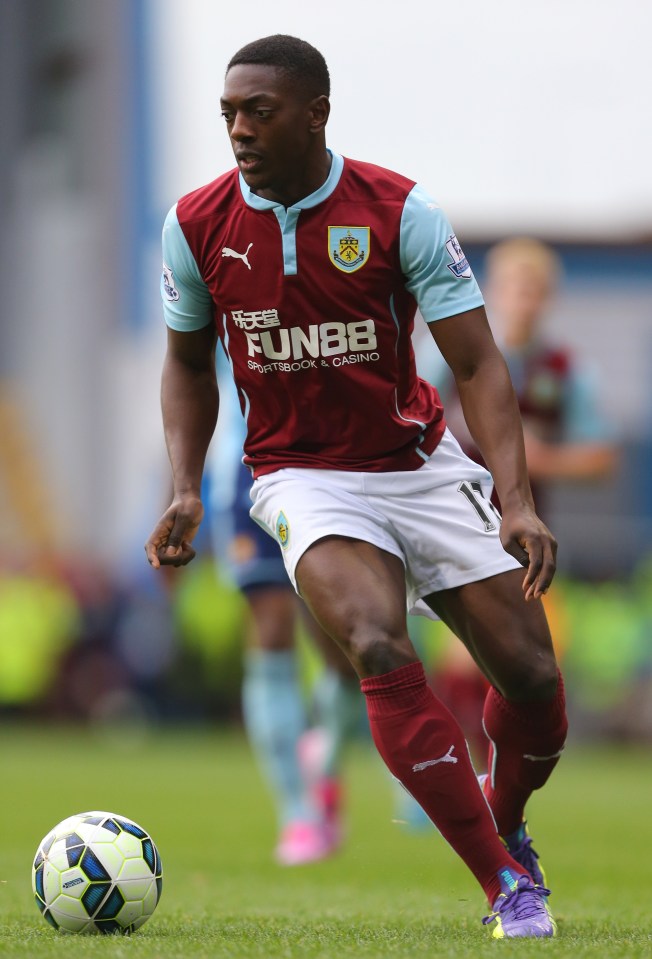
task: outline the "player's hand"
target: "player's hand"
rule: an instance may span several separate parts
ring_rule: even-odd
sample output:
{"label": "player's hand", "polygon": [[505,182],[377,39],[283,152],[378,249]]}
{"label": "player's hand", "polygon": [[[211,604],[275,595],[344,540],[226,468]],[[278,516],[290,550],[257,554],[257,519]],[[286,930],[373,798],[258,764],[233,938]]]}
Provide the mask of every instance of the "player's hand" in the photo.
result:
{"label": "player's hand", "polygon": [[523,583],[523,590],[526,601],[539,598],[547,592],[555,573],[556,567],[557,541],[531,508],[504,510],[500,534],[503,547],[508,553],[516,558],[527,570]]}
{"label": "player's hand", "polygon": [[145,545],[145,550],[148,561],[153,568],[157,570],[161,566],[184,566],[192,560],[196,554],[191,544],[199,528],[204,512],[201,500],[196,496],[185,496],[176,498],[157,524]]}

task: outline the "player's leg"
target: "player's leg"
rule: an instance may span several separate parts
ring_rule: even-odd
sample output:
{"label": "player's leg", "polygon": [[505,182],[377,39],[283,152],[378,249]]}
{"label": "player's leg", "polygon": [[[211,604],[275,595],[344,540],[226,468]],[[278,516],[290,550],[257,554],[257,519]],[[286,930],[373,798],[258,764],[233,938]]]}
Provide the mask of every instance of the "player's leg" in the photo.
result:
{"label": "player's leg", "polygon": [[521,587],[523,571],[514,570],[429,596],[426,601],[463,641],[492,684],[485,701],[484,724],[489,741],[488,776],[483,786],[500,832],[512,850],[541,883],[543,878],[525,831],[525,805],[532,792],[544,785],[557,763],[565,742],[567,727],[563,686],[542,604],[538,601],[524,602]]}
{"label": "player's leg", "polygon": [[[444,627],[441,631],[441,646],[428,672],[429,683],[434,693],[455,716],[465,736],[475,769],[479,772],[486,772],[487,752],[487,739],[483,726],[483,715],[484,705],[490,684],[464,645],[453,632]],[[430,824],[420,808],[401,790],[398,797],[397,820],[411,830],[427,828]]]}
{"label": "player's leg", "polygon": [[[290,586],[268,585],[243,589],[249,610],[242,695],[243,719],[250,744],[275,798],[282,835],[297,823],[317,823],[317,814],[303,779],[297,755],[297,744],[306,727],[306,712],[299,680],[294,639],[296,600]],[[284,858],[280,847],[280,859]]]}
{"label": "player's leg", "polygon": [[[383,479],[370,479],[367,486],[378,485],[378,498],[401,538],[406,557],[409,604],[412,611],[433,611],[462,639],[492,686],[487,696],[484,712],[485,729],[492,742],[486,791],[501,834],[509,838],[512,831],[522,831],[524,805],[532,790],[544,784],[557,762],[567,731],[563,689],[543,607],[540,601],[525,602],[522,590],[524,571],[503,548],[500,541],[500,518],[489,502],[492,486],[490,474],[467,458],[448,431],[429,460],[402,484],[407,495],[398,496],[383,492]],[[423,515],[428,515],[428,525],[424,527]]]}
{"label": "player's leg", "polygon": [[348,659],[308,612],[301,602],[307,632],[324,662],[324,666],[317,678],[312,690],[311,726],[303,735],[299,743],[299,755],[305,779],[309,784],[313,798],[321,812],[325,826],[335,847],[341,842],[343,831],[342,817],[343,797],[342,764],[344,746],[360,728],[364,715],[364,699],[361,695],[358,679]]}
{"label": "player's leg", "polygon": [[[383,502],[387,497],[398,512],[408,510],[418,523],[417,541],[425,546],[424,562],[432,576],[434,557],[428,533],[437,523],[424,523],[424,496],[429,497],[432,481],[421,469],[406,475],[344,474],[294,469],[257,479],[252,489],[252,516],[279,541],[289,575],[319,623],[347,654],[361,679],[373,738],[389,769],[421,805],[479,881],[490,902],[502,910],[499,935],[548,936],[555,930],[545,907],[545,891],[536,891],[526,870],[513,860],[499,837],[491,812],[480,788],[459,725],[428,687],[423,667],[408,636],[406,620],[406,568],[403,561],[412,531],[398,543],[394,513],[390,519]],[[410,600],[431,591],[411,583]],[[378,506],[371,500],[377,487]]]}
{"label": "player's leg", "polygon": [[446,630],[443,641],[443,648],[431,671],[430,680],[434,692],[448,707],[455,715],[465,734],[476,769],[482,771],[486,770],[487,741],[482,722],[484,704],[489,687],[489,683],[464,645],[450,630]]}
{"label": "player's leg", "polygon": [[408,636],[405,617],[406,599],[404,566],[400,558],[366,542],[340,537],[331,537],[315,542],[300,558],[295,572],[299,590],[315,617],[346,653],[361,678],[374,742],[391,772],[421,804],[445,838],[466,863],[481,884],[491,903],[525,871],[513,861],[497,834],[495,824],[477,782],[461,730],[450,712],[436,699],[427,684],[423,668]]}
{"label": "player's leg", "polygon": [[[282,865],[297,865],[321,859],[335,851],[342,839],[339,824],[339,782],[321,772],[319,776],[308,777],[302,749],[304,738],[310,733],[304,693],[301,686],[295,638],[298,600],[286,577],[282,562],[276,552],[275,557],[286,583],[243,588],[250,610],[250,626],[243,685],[243,716],[249,740],[276,798],[281,831],[275,857]],[[263,533],[259,532],[270,545],[275,546]]]}

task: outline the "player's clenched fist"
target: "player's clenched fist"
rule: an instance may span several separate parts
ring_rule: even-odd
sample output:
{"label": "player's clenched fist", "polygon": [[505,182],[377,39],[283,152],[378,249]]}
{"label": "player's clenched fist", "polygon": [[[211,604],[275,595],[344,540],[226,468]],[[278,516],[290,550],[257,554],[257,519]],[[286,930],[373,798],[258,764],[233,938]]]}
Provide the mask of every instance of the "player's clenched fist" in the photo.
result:
{"label": "player's clenched fist", "polygon": [[190,562],[196,554],[191,544],[196,534],[203,517],[204,510],[200,499],[194,496],[175,499],[159,521],[145,544],[145,550],[149,563],[156,570],[162,565],[183,566]]}

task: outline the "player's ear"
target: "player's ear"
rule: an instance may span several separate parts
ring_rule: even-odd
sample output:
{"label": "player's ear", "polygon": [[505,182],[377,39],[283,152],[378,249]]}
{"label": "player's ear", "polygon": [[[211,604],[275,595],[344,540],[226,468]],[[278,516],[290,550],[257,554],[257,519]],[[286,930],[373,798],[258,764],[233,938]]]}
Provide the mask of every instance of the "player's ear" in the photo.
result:
{"label": "player's ear", "polygon": [[328,120],[330,112],[330,103],[329,98],[325,95],[321,95],[311,101],[309,105],[310,125],[310,129],[311,133],[319,133],[324,129]]}

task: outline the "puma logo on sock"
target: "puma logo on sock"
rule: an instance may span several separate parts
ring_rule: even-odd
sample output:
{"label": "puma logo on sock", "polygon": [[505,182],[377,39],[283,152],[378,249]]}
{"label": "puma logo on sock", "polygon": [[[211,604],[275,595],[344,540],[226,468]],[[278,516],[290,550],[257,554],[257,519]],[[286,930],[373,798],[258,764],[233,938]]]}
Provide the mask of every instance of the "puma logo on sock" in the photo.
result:
{"label": "puma logo on sock", "polygon": [[429,767],[442,763],[451,763],[455,764],[458,762],[458,758],[452,755],[454,748],[454,743],[445,755],[436,759],[430,760],[415,764],[412,768],[412,772],[417,772],[422,771]]}

